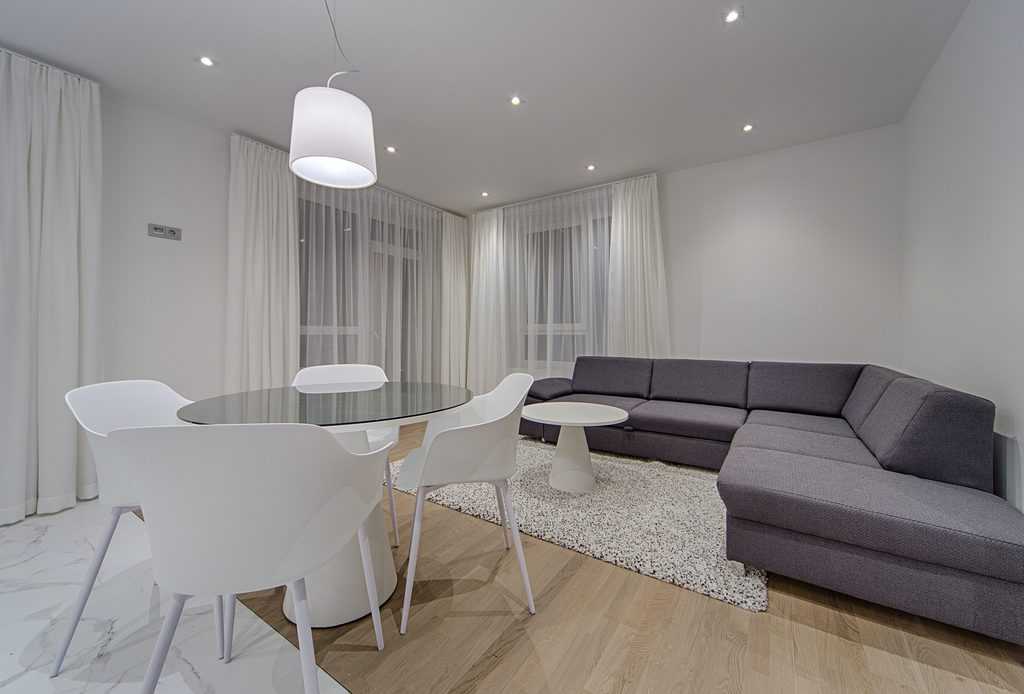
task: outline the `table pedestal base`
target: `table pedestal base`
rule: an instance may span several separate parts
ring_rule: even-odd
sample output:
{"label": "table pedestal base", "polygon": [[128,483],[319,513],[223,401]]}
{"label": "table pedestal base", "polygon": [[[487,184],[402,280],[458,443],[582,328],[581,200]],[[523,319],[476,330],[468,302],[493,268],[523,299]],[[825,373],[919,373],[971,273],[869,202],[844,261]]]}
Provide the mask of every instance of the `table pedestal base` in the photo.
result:
{"label": "table pedestal base", "polygon": [[583,427],[562,425],[549,478],[549,484],[554,488],[562,491],[574,493],[585,493],[593,489],[595,479],[590,454]]}
{"label": "table pedestal base", "polygon": [[[358,541],[355,536],[332,560],[306,578],[306,583],[311,626],[317,628],[332,627],[354,621],[370,614],[370,610]],[[367,524],[368,536],[374,566],[378,598],[383,605],[392,595],[397,585],[397,576],[388,535],[383,504],[379,504],[371,514]],[[295,623],[294,606],[290,590],[286,590],[283,605],[284,614],[289,621]]]}

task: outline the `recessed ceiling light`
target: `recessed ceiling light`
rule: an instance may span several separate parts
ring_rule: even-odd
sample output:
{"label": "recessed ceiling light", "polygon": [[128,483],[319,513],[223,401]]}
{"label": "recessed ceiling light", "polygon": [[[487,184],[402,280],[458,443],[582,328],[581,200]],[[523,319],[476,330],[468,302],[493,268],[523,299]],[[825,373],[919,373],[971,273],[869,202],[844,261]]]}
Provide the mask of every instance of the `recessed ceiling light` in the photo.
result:
{"label": "recessed ceiling light", "polygon": [[386,149],[387,152],[393,154],[397,151],[395,147],[393,146],[387,146]]}
{"label": "recessed ceiling light", "polygon": [[588,164],[586,167],[587,171],[594,171],[596,168],[597,167],[593,164]]}
{"label": "recessed ceiling light", "polygon": [[482,197],[488,197],[489,195],[490,194],[486,191],[483,191],[481,194]]}
{"label": "recessed ceiling light", "polygon": [[201,56],[199,61],[203,66],[210,67],[214,66],[214,62],[212,58],[205,56]]}
{"label": "recessed ceiling light", "polygon": [[726,23],[732,23],[738,20],[740,16],[739,9],[733,9],[728,11],[724,18]]}
{"label": "recessed ceiling light", "polygon": [[522,102],[521,98],[517,95],[513,95],[510,99],[510,103],[515,106],[519,106]]}
{"label": "recessed ceiling light", "polygon": [[753,129],[753,125],[748,123],[743,126],[742,130],[744,133],[748,133],[752,131]]}

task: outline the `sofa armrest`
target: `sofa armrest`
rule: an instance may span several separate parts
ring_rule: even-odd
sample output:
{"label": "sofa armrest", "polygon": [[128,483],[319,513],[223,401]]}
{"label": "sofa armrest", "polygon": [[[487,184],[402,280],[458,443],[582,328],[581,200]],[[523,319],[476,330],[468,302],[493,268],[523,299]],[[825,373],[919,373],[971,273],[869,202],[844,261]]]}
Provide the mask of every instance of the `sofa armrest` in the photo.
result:
{"label": "sofa armrest", "polygon": [[547,378],[534,381],[529,393],[531,397],[541,400],[548,400],[568,395],[573,393],[572,384],[571,380],[567,378]]}

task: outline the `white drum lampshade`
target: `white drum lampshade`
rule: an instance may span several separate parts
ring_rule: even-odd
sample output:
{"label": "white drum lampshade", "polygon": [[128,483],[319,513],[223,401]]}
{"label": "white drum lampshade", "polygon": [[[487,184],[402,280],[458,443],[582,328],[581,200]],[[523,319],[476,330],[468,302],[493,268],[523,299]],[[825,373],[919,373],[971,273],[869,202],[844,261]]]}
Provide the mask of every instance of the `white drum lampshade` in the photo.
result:
{"label": "white drum lampshade", "polygon": [[376,157],[371,110],[364,101],[350,93],[327,87],[309,87],[297,92],[294,103],[289,160],[290,169],[298,176],[314,183],[333,188],[356,189],[373,185],[377,179]]}

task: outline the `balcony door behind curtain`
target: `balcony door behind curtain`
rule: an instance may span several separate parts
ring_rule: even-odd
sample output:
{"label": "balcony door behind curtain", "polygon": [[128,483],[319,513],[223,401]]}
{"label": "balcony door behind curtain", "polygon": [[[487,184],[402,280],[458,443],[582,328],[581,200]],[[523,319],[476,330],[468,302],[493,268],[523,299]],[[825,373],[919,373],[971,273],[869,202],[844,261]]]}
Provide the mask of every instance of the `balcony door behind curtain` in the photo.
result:
{"label": "balcony door behind curtain", "polygon": [[571,375],[576,357],[583,355],[665,356],[668,352],[668,313],[656,176],[649,175],[479,212],[472,217],[472,235],[468,385],[475,390],[487,390],[512,371],[527,371],[537,378]]}
{"label": "balcony door behind curtain", "polygon": [[444,215],[440,210],[380,188],[356,191],[336,190],[302,182],[299,186],[300,297],[302,323],[300,345],[301,365],[337,363],[369,363],[381,365],[391,380],[420,381],[450,381],[445,365],[442,305]]}
{"label": "balcony door behind curtain", "polygon": [[598,188],[503,208],[504,252],[513,271],[508,276],[512,324],[507,328],[514,336],[511,347],[512,367],[541,377],[570,375],[577,354],[606,354],[611,198],[610,189]]}

